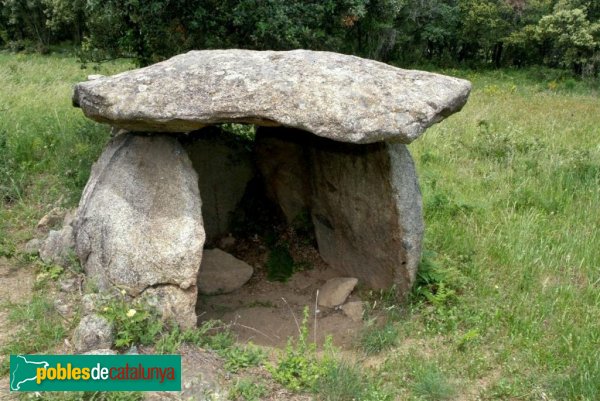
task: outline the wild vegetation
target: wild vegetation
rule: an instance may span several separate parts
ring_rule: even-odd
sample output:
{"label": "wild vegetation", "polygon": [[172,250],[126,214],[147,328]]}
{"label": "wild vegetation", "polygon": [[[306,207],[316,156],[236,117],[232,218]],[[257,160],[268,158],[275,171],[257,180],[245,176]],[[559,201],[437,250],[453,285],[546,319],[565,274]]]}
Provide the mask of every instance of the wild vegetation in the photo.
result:
{"label": "wild vegetation", "polygon": [[596,76],[600,68],[600,3],[594,0],[343,0],[309,1],[269,0],[265,1],[163,0],[142,1],[134,0],[3,0],[0,4],[0,45],[17,50],[29,47],[46,53],[52,45],[68,39],[79,45],[82,61],[102,61],[121,57],[132,58],[143,65],[158,61],[191,49],[236,47],[240,48],[285,50],[299,48],[337,51],[404,65],[412,64],[502,66],[544,65],[569,69],[578,75]]}

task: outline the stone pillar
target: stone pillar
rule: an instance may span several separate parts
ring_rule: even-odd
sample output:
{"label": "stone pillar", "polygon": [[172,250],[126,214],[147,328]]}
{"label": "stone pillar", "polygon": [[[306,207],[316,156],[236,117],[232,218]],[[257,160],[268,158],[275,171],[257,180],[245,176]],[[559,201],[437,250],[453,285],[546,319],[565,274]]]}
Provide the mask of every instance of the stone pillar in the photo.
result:
{"label": "stone pillar", "polygon": [[414,282],[421,255],[421,244],[424,230],[422,212],[421,196],[412,158],[404,144],[382,142],[371,144],[348,144],[320,138],[303,131],[281,128],[261,129],[257,133],[256,152],[258,166],[265,179],[268,190],[274,200],[278,202],[288,219],[302,207],[310,210],[320,253],[325,261],[343,274],[356,277],[369,287],[380,289],[395,285],[400,296],[407,294]]}
{"label": "stone pillar", "polygon": [[380,143],[365,145],[343,144],[321,139],[311,150],[312,216],[320,254],[328,264],[350,276],[356,277],[369,286],[377,289],[388,288],[395,285],[400,295],[407,294],[414,282],[421,253],[423,226],[421,196],[411,156],[403,144]]}
{"label": "stone pillar", "polygon": [[158,134],[150,136],[129,134],[119,134],[109,142],[98,162],[94,165],[80,202],[75,233],[77,254],[88,276],[103,292],[124,291],[133,298],[145,297],[158,308],[165,318],[173,318],[183,327],[193,327],[196,323],[195,307],[197,294],[196,279],[201,260],[205,237],[203,225],[197,175],[184,149],[174,137]]}
{"label": "stone pillar", "polygon": [[184,146],[199,177],[198,185],[202,196],[202,210],[207,242],[212,242],[216,239],[229,233],[231,216],[244,194],[249,181],[255,176],[255,170],[252,158],[252,151],[239,138],[216,127],[207,127],[194,134],[192,138],[184,141]]}
{"label": "stone pillar", "polygon": [[279,205],[288,223],[292,223],[299,215],[309,209],[311,192],[309,176],[309,167],[307,143],[306,136],[311,134],[298,130],[279,128],[271,128],[259,127],[257,131],[255,149],[257,166],[265,182],[265,187],[269,198]]}

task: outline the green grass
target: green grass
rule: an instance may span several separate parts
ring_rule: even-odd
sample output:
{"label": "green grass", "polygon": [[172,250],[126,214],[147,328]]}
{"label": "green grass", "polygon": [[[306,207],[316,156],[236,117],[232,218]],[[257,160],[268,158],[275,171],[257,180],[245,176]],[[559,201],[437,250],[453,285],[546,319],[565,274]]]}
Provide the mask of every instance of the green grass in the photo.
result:
{"label": "green grass", "polygon": [[456,394],[456,390],[450,382],[446,378],[442,372],[435,366],[426,364],[417,368],[414,374],[414,381],[411,387],[413,394],[417,399],[429,401],[440,401],[453,399]]}
{"label": "green grass", "polygon": [[314,390],[317,394],[319,400],[328,401],[352,401],[356,400],[367,401],[389,401],[393,400],[391,392],[387,389],[382,387],[372,376],[365,372],[359,364],[346,361],[335,361],[329,360],[323,373],[319,378]]}
{"label": "green grass", "polygon": [[[10,310],[9,315],[9,322],[19,328],[12,338],[10,343],[0,349],[1,355],[38,353],[48,350],[62,342],[67,332],[63,326],[61,317],[47,297],[39,294],[35,294],[30,302],[25,304],[14,304],[2,305],[2,308],[7,308]],[[0,367],[0,376],[8,372],[8,358],[4,358]]]}
{"label": "green grass", "polygon": [[247,378],[238,379],[231,389],[228,394],[228,399],[234,401],[258,401],[262,399],[266,396],[268,392],[264,384],[260,383],[254,383],[251,379]]}
{"label": "green grass", "polygon": [[[427,228],[424,247],[437,253],[436,263],[443,269],[458,273],[447,287],[459,293],[454,305],[418,304],[404,328],[407,336],[427,342],[441,337],[448,343],[430,357],[432,363],[445,367],[468,387],[480,380],[492,382],[481,392],[495,400],[510,397],[536,399],[542,391],[559,399],[593,400],[600,398],[600,350],[598,346],[600,322],[600,237],[598,233],[600,222],[600,104],[596,91],[579,81],[572,91],[548,89],[548,83],[530,80],[529,73],[497,72],[466,75],[475,84],[472,96],[463,111],[429,130],[424,137],[410,147],[416,160],[423,192]],[[464,343],[463,335],[475,329],[479,339],[459,348],[454,345]],[[500,380],[508,394],[496,397],[492,390]]]}
{"label": "green grass", "polygon": [[374,322],[366,325],[360,336],[360,348],[368,355],[379,353],[384,350],[391,348],[398,342],[398,329],[395,323],[390,321],[381,327],[377,326]]}
{"label": "green grass", "polygon": [[[360,369],[399,399],[569,400],[588,401],[600,399],[600,105],[596,82],[577,81],[549,69],[518,71],[445,71],[472,80],[473,92],[463,111],[435,126],[409,147],[416,161],[422,189],[426,223],[424,273],[408,307],[392,316],[395,333],[386,337],[384,350],[374,356],[379,362]],[[54,205],[75,206],[92,165],[109,136],[107,128],[86,120],[70,103],[72,84],[97,71],[81,70],[75,59],[64,56],[12,55],[0,52],[0,236],[0,255],[13,255],[31,236],[35,222]],[[347,372],[333,377],[327,387],[335,389],[346,376],[353,377]],[[103,66],[102,74],[128,68],[124,63]],[[175,346],[180,338],[165,344],[166,349]]]}
{"label": "green grass", "polygon": [[72,86],[77,82],[85,80],[88,74],[97,73],[107,74],[128,68],[124,63],[103,65],[98,71],[90,69],[82,70],[74,57],[62,55],[48,56],[12,54],[0,52],[0,155],[0,245],[0,256],[14,253],[15,244],[31,237],[30,229],[35,221],[49,211],[48,205],[55,204],[73,206],[77,204],[80,193],[88,178],[91,165],[97,158],[104,144],[108,139],[108,128],[85,119],[81,111],[71,106]]}

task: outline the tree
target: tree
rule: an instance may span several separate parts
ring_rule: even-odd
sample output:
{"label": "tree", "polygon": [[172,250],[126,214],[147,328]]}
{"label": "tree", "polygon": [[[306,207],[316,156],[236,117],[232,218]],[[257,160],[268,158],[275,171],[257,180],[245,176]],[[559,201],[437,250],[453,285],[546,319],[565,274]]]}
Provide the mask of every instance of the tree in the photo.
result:
{"label": "tree", "polygon": [[563,3],[558,3],[554,12],[541,18],[537,27],[537,38],[540,42],[548,45],[549,49],[544,60],[548,65],[570,68],[578,74],[596,74],[598,70],[600,59],[600,22],[593,23],[588,20],[586,8],[567,9]]}

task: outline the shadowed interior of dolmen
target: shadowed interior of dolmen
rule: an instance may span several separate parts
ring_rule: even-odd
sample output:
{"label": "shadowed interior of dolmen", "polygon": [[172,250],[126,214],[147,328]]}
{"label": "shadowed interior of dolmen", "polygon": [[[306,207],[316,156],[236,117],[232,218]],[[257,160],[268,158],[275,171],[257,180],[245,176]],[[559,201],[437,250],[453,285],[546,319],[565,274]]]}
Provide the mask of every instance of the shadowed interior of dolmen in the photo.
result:
{"label": "shadowed interior of dolmen", "polygon": [[[327,280],[337,277],[348,277],[347,272],[337,270],[321,258],[311,212],[311,195],[313,190],[306,170],[310,168],[310,156],[305,148],[312,143],[319,142],[319,146],[326,148],[329,141],[318,138],[308,132],[293,129],[256,127],[251,125],[227,124],[222,126],[211,126],[179,137],[199,177],[199,187],[202,200],[202,214],[206,234],[203,261],[198,278],[199,293],[196,308],[200,323],[212,319],[219,319],[228,324],[241,340],[272,346],[283,346],[289,337],[297,334],[306,307],[309,313],[308,325],[311,335],[321,344],[329,334],[333,336],[337,345],[350,346],[362,326],[362,309],[346,313],[341,306],[329,308],[318,305],[317,293]],[[362,282],[350,295],[344,303],[356,306],[369,291]],[[364,151],[365,145],[350,145],[343,151],[351,153]],[[330,224],[325,216],[318,216],[326,225]],[[329,182],[327,191],[336,191]],[[278,142],[280,135],[285,135],[285,141]]]}

